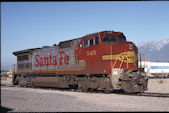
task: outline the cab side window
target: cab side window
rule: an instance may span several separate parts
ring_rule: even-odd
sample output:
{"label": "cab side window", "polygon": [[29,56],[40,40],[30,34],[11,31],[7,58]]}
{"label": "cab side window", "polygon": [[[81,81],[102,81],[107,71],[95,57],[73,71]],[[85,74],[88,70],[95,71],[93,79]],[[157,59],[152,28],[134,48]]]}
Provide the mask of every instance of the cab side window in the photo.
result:
{"label": "cab side window", "polygon": [[87,47],[95,45],[99,44],[98,43],[98,37],[94,38],[90,40],[83,40],[83,47]]}
{"label": "cab side window", "polygon": [[90,42],[90,46],[94,45],[94,39],[91,39]]}
{"label": "cab side window", "polygon": [[99,44],[98,43],[98,37],[96,37],[95,40],[95,45]]}
{"label": "cab side window", "polygon": [[83,40],[83,47],[88,47],[89,46],[88,41],[89,40]]}

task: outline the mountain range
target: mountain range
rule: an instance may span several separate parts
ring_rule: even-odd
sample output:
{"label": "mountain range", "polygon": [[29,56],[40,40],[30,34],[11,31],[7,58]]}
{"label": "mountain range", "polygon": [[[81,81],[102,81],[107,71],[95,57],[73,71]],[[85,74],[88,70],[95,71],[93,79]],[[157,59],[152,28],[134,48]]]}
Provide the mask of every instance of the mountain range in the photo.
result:
{"label": "mountain range", "polygon": [[166,40],[156,41],[142,42],[136,43],[136,45],[138,48],[138,53],[144,54],[146,55],[146,59],[149,61],[162,62],[169,62],[169,39]]}

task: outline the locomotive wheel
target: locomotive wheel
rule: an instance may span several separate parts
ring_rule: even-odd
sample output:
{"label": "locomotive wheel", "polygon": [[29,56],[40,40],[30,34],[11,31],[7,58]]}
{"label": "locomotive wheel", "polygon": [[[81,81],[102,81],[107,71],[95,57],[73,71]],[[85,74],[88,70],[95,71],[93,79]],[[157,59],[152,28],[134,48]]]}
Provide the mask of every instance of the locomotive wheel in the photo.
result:
{"label": "locomotive wheel", "polygon": [[22,76],[21,77],[20,76],[18,80],[18,84],[20,87],[24,87],[27,86],[28,82],[27,83],[27,79]]}
{"label": "locomotive wheel", "polygon": [[113,93],[111,92],[113,91],[104,89],[103,92],[107,94]]}
{"label": "locomotive wheel", "polygon": [[86,87],[82,87],[78,89],[81,90],[83,92],[87,92],[88,90],[88,88]]}

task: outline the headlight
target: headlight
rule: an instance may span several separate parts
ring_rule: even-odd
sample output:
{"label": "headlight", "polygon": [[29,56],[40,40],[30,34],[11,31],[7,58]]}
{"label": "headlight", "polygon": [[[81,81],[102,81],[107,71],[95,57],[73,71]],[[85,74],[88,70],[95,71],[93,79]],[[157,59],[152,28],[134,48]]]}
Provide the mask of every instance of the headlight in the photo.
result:
{"label": "headlight", "polygon": [[129,50],[132,50],[132,45],[133,44],[129,43]]}
{"label": "headlight", "polygon": [[113,34],[113,31],[107,31],[107,34]]}

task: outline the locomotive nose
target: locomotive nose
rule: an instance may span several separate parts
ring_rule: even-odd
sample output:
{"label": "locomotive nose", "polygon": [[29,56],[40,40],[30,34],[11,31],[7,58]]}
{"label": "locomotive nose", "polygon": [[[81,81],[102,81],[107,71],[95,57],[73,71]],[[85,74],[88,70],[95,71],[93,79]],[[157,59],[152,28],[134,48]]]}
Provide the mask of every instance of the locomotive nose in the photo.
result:
{"label": "locomotive nose", "polygon": [[[134,64],[135,66],[133,67],[136,67],[137,55],[137,49],[135,45],[131,42],[123,42],[125,43],[115,44],[117,45],[112,45],[112,49],[111,50],[110,55],[104,55],[102,56],[102,60],[112,60],[113,63],[113,65],[114,63],[113,68],[117,67],[118,64],[118,68],[121,68],[125,66],[126,68],[126,65],[128,69],[128,65],[130,62],[130,65]],[[120,66],[119,63],[122,63]],[[116,64],[117,62],[117,66]],[[122,65],[123,64],[125,65]]]}

